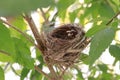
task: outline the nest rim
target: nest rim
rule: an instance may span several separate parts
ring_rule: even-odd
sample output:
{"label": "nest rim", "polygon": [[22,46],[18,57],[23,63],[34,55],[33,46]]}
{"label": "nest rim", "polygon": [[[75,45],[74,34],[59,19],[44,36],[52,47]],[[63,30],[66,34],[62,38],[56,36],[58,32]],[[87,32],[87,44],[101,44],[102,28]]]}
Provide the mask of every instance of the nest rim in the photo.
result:
{"label": "nest rim", "polygon": [[[87,38],[85,37],[85,33],[81,26],[74,24],[65,24],[67,25],[62,25],[54,29],[52,32],[48,33],[45,40],[46,40],[46,43],[47,51],[44,51],[47,53],[43,56],[45,56],[45,61],[46,61],[54,65],[55,64],[66,66],[69,66],[75,63],[76,61],[74,60],[78,59],[78,57],[80,54],[80,52],[66,52],[70,49],[72,49],[71,46],[76,48],[74,48],[74,50],[77,49],[78,51],[79,47],[75,47],[76,45],[76,43],[78,46],[82,46],[84,47],[80,50],[83,50],[89,43],[88,41],[87,43]],[[79,42],[81,41],[79,40],[83,40],[82,43],[80,43]],[[77,42],[79,43],[79,44],[77,44]]]}

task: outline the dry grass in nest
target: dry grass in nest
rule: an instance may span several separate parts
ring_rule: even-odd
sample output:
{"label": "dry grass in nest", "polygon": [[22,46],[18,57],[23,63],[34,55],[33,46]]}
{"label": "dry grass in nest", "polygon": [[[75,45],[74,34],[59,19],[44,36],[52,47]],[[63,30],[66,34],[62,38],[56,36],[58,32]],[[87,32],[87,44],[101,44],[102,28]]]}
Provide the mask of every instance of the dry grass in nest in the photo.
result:
{"label": "dry grass in nest", "polygon": [[82,50],[89,44],[90,40],[86,37],[85,38],[85,33],[81,27],[79,25],[75,24],[67,24],[65,25],[59,26],[59,27],[54,29],[54,30],[47,34],[43,33],[42,33],[40,37],[41,37],[42,41],[41,39],[42,44],[41,46],[44,59],[45,59],[45,61],[53,65],[65,66],[67,67],[71,65],[77,61],[78,57],[79,57]]}

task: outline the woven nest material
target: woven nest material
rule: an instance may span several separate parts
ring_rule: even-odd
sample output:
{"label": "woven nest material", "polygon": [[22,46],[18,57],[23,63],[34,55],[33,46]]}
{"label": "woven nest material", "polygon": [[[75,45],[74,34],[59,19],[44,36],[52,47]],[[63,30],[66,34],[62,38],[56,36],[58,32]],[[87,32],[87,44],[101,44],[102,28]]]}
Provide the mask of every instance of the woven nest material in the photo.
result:
{"label": "woven nest material", "polygon": [[42,41],[41,39],[42,44],[41,46],[44,59],[46,60],[44,61],[50,62],[48,63],[55,65],[53,64],[65,66],[69,66],[76,62],[78,58],[79,57],[82,50],[89,44],[90,40],[86,37],[85,38],[85,33],[81,27],[79,25],[75,24],[67,24],[65,25],[59,26],[59,27],[54,29],[54,30],[49,33],[46,34],[44,33],[41,34],[41,37]]}

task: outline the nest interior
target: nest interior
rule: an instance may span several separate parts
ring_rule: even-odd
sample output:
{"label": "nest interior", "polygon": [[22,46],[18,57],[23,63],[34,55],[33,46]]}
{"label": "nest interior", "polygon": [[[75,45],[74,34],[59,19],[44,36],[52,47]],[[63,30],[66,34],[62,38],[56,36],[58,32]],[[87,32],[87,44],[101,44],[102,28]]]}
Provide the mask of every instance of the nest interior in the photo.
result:
{"label": "nest interior", "polygon": [[42,46],[44,45],[45,50],[44,48],[43,50],[45,51],[42,51],[44,55],[42,56],[46,59],[44,60],[54,65],[55,64],[65,66],[69,66],[76,62],[76,61],[78,58],[81,52],[89,43],[90,42],[88,38],[86,36],[85,38],[85,33],[81,27],[79,25],[75,24],[68,24],[60,26],[59,27],[54,29],[54,30],[49,33],[45,34],[46,33],[42,34],[42,40],[41,40],[43,45]]}

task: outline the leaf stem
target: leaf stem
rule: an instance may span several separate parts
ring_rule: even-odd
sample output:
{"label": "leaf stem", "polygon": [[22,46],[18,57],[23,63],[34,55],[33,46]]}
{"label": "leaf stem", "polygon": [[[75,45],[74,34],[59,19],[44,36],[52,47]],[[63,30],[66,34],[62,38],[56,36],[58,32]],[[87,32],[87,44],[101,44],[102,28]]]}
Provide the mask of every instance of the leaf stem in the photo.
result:
{"label": "leaf stem", "polygon": [[46,18],[45,13],[42,8],[40,8],[41,14],[42,12],[42,16],[44,19],[46,24],[47,22],[48,24],[48,19]]}
{"label": "leaf stem", "polygon": [[10,66],[12,70],[16,75],[20,76],[13,67],[12,64]]}
{"label": "leaf stem", "polygon": [[0,53],[2,53],[6,55],[10,56],[9,53],[6,52],[2,50],[0,50]]}
{"label": "leaf stem", "polygon": [[10,62],[9,62],[5,65],[4,70],[5,71],[7,69],[10,64]]}
{"label": "leaf stem", "polygon": [[113,20],[115,18],[120,14],[120,11],[114,15],[106,24],[107,25],[109,25]]}

